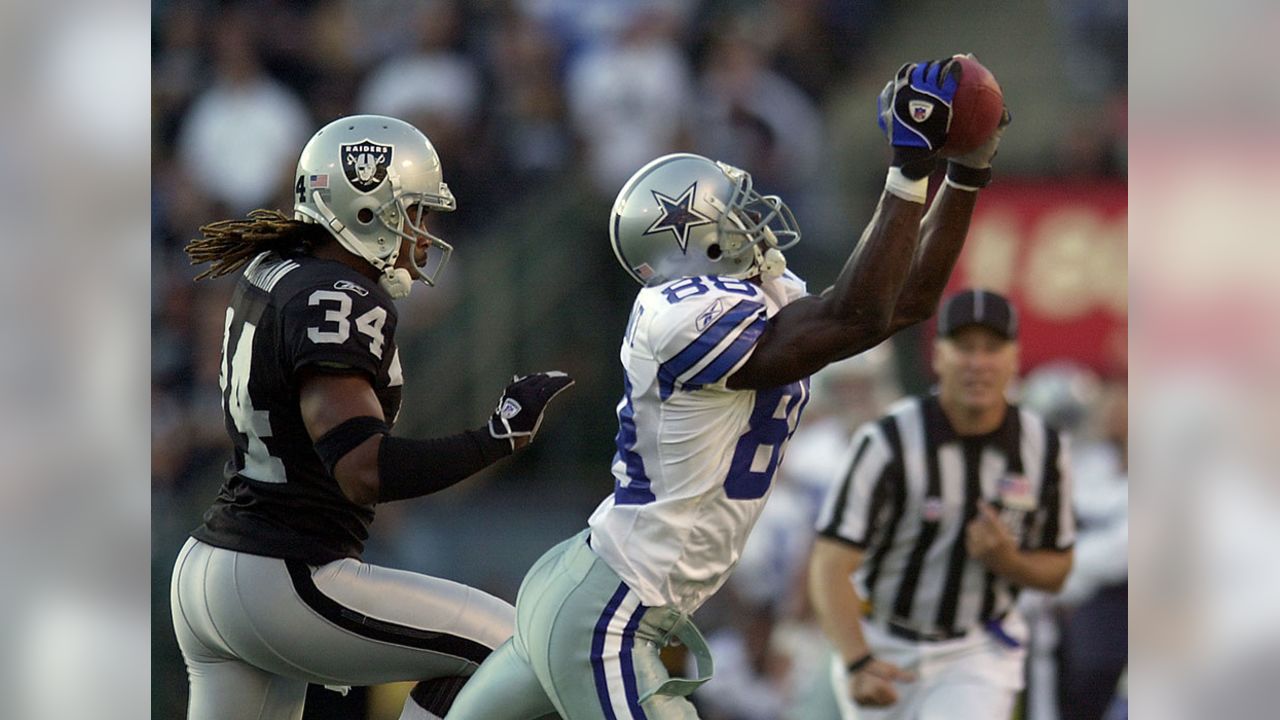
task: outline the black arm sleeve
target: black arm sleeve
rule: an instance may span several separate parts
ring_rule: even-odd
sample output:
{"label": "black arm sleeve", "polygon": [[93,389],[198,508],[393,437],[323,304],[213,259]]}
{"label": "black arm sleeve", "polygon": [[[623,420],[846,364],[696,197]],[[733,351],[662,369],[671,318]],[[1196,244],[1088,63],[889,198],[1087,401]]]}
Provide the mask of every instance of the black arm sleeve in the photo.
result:
{"label": "black arm sleeve", "polygon": [[379,479],[378,502],[387,502],[427,495],[447,488],[513,452],[508,440],[492,438],[487,429],[481,428],[442,438],[418,440],[384,436],[378,455]]}

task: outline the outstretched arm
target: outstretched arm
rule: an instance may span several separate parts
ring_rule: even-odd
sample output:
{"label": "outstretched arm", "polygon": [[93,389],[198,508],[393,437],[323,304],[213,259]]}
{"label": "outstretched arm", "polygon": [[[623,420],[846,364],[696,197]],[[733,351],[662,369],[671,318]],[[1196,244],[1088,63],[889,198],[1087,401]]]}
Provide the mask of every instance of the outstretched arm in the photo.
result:
{"label": "outstretched arm", "polygon": [[417,497],[448,488],[529,443],[538,431],[547,403],[574,383],[563,372],[540,373],[516,379],[505,391],[487,426],[446,437],[420,440],[392,437],[372,387],[365,375],[310,372],[301,377],[300,412],[318,454],[348,499],[362,505]]}
{"label": "outstretched arm", "polygon": [[990,180],[990,166],[1010,117],[1006,110],[997,129],[984,145],[962,156],[949,159],[947,180],[921,221],[929,174],[937,160],[936,150],[944,144],[950,107],[936,109],[927,121],[913,127],[896,109],[924,90],[935,100],[954,90],[948,61],[905,65],[881,95],[881,124],[894,148],[894,159],[880,205],[833,287],[818,296],[795,301],[771,318],[750,360],[727,381],[730,389],[773,387],[806,377],[827,364],[874,347],[900,330],[933,316],[967,235],[978,192]]}
{"label": "outstretched arm", "polygon": [[923,204],[902,198],[887,190],[882,195],[873,217],[842,270],[835,284],[820,295],[802,298],[786,306],[770,319],[751,357],[728,381],[728,387],[735,389],[773,387],[806,377],[834,360],[850,356],[872,347],[884,338],[894,318],[899,295],[916,251]]}
{"label": "outstretched arm", "polygon": [[[800,380],[832,362],[869,349],[887,337],[894,326],[900,297],[917,253],[929,175],[946,140],[951,114],[951,102],[958,84],[953,59],[903,65],[878,98],[879,122],[894,150],[885,188],[874,214],[834,285],[819,296],[794,301],[770,319],[751,357],[726,383],[732,389],[766,388]],[[959,205],[936,217],[948,236],[962,239],[967,226],[967,213]],[[916,112],[927,105],[928,112]]]}
{"label": "outstretched arm", "polygon": [[935,313],[946,285],[963,246],[976,202],[977,192],[958,189],[945,183],[937,194],[922,223],[919,247],[895,307],[892,320],[883,340],[905,328],[927,319]]}
{"label": "outstretched arm", "polygon": [[901,294],[888,335],[929,318],[936,312],[942,294],[963,246],[979,190],[991,180],[991,161],[996,154],[1004,129],[1012,119],[1006,108],[996,130],[986,143],[965,155],[951,158],[948,164],[947,181],[937,194],[922,224],[920,246]]}

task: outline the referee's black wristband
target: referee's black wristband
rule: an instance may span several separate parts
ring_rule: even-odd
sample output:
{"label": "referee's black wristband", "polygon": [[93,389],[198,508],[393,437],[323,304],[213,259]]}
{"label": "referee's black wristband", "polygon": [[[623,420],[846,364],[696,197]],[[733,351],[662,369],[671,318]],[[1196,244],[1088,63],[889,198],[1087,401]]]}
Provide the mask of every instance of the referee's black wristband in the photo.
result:
{"label": "referee's black wristband", "polygon": [[849,663],[846,667],[847,673],[851,675],[861,670],[874,660],[874,657],[872,653],[868,653],[856,660]]}
{"label": "referee's black wristband", "polygon": [[966,188],[979,189],[984,188],[990,183],[992,176],[992,171],[990,167],[979,169],[970,167],[954,162],[948,162],[946,178],[954,184]]}

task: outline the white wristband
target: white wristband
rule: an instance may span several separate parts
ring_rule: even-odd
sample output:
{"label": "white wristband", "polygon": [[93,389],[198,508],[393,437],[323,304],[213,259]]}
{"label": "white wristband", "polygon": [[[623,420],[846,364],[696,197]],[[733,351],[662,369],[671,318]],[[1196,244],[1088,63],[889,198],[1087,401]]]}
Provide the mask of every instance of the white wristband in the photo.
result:
{"label": "white wristband", "polygon": [[950,177],[946,177],[945,183],[950,186],[959,190],[970,192],[977,192],[982,188],[968,186],[955,182]]}
{"label": "white wristband", "polygon": [[928,178],[926,177],[915,180],[906,178],[899,167],[890,167],[888,173],[885,187],[888,192],[905,200],[923,204],[926,200],[928,188]]}

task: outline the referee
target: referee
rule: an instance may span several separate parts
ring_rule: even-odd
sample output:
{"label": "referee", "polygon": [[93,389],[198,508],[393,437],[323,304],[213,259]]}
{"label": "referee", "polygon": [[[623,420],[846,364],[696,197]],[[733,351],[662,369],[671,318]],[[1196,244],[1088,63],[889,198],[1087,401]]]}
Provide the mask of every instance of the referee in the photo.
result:
{"label": "referee", "polygon": [[824,631],[838,652],[832,676],[845,720],[858,716],[862,720],[941,717],[1003,720],[1011,716],[1014,700],[1023,683],[1025,625],[1013,608],[1020,587],[1057,592],[1071,568],[1074,526],[1065,442],[1037,416],[1008,403],[1004,395],[1018,368],[1017,317],[1014,308],[1000,294],[968,289],[950,298],[939,316],[933,367],[939,378],[937,394],[905,399],[857,431],[817,521],[818,536],[810,560],[810,592]]}

